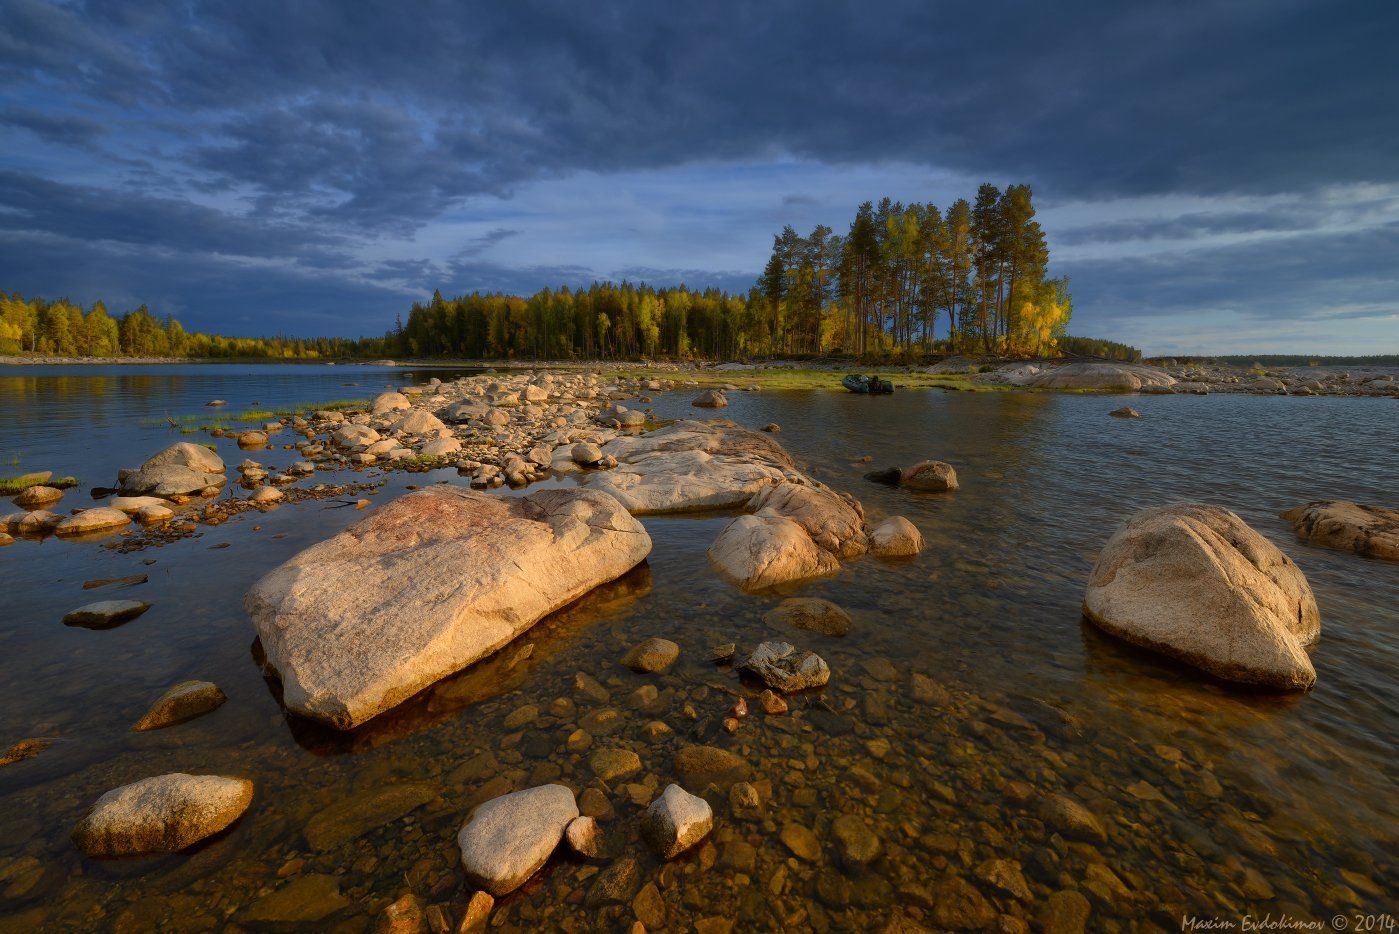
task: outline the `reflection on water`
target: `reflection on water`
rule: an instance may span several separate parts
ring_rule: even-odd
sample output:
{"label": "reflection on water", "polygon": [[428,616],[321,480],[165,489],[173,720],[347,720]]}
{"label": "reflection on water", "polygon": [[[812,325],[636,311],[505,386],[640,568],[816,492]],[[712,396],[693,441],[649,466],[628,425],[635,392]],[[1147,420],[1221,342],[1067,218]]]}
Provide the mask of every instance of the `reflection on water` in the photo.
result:
{"label": "reflection on water", "polygon": [[[846,606],[855,623],[844,639],[769,629],[761,617],[782,595],[744,596],[716,579],[703,557],[725,517],[645,518],[656,545],[647,565],[542,623],[498,655],[346,737],[286,716],[257,664],[240,596],[260,573],[357,518],[312,502],[241,516],[183,543],[130,555],[52,540],[0,549],[0,573],[9,585],[0,630],[0,746],[29,735],[56,739],[38,758],[0,769],[0,928],[201,929],[248,920],[258,899],[298,878],[327,874],[339,897],[321,897],[322,923],[360,929],[408,891],[459,915],[470,893],[456,864],[454,834],[472,803],[513,788],[561,780],[605,809],[613,853],[640,861],[634,884],[606,889],[587,863],[564,859],[496,909],[503,929],[619,929],[641,914],[684,931],[703,918],[745,929],[870,929],[898,910],[934,929],[1032,921],[1080,892],[1097,929],[1179,929],[1181,912],[1235,917],[1270,912],[1325,920],[1346,909],[1393,910],[1396,726],[1399,722],[1399,566],[1299,544],[1278,512],[1319,496],[1393,503],[1399,434],[1393,399],[1138,397],[1139,422],[1108,418],[1119,399],[1072,395],[911,393],[873,399],[833,393],[734,393],[725,416],[746,425],[781,423],[780,439],[817,477],[860,496],[871,518],[903,513],[919,526],[930,547],[912,562],[855,561],[833,578],[790,589]],[[1294,558],[1313,584],[1323,616],[1316,691],[1290,698],[1231,690],[1098,633],[1079,618],[1083,584],[1101,543],[1135,509],[1188,497],[1229,506]],[[98,376],[103,393],[68,385],[22,390],[0,375],[0,439],[25,450],[24,465],[102,481],[166,443],[166,432],[139,424],[152,413],[193,414],[211,397],[235,407],[372,393],[401,372],[249,373],[194,366],[189,373]],[[248,775],[258,786],[251,811],[225,835],[179,857],[99,863],[81,858],[66,837],[85,807],[110,786],[174,770]],[[634,833],[639,808],[675,777],[674,752],[691,741],[727,747],[752,764],[762,812],[736,812],[722,789],[711,791],[717,830],[703,849],[662,868]],[[750,716],[732,737],[720,725],[734,693],[750,690],[707,658],[713,643],[749,645],[777,634],[819,651],[832,665],[832,684],[782,717]],[[104,633],[61,626],[62,613],[95,597],[81,582],[141,572],[151,581],[126,591],[156,604],[140,619]],[[133,734],[128,727],[173,681],[213,679],[230,699],[210,715],[167,730]],[[862,481],[863,472],[929,456],[955,464],[963,487],[953,495],[918,495]],[[630,644],[652,634],[676,640],[683,656],[665,676],[634,675],[617,662]],[[840,813],[854,814],[881,839],[882,855],[865,869],[843,863],[831,824]],[[1105,826],[1103,838],[1071,834],[1044,810],[1051,794],[1071,795]],[[643,771],[607,786],[594,777],[588,759],[605,745],[635,749]],[[811,829],[820,845],[815,861],[797,857],[781,840],[789,823]],[[380,502],[416,482],[460,479],[442,470],[435,475],[391,475]],[[684,393],[657,397],[659,416],[692,415]],[[596,676],[607,698],[574,691],[575,672]],[[659,900],[632,899],[652,879]]]}

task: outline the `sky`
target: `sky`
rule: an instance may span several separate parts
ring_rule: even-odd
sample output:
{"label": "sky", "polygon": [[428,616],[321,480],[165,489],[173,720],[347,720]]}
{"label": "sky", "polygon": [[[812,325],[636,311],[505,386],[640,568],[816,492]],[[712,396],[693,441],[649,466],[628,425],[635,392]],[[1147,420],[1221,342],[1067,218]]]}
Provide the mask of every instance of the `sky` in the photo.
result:
{"label": "sky", "polygon": [[415,300],[479,290],[522,292],[607,278],[747,290],[783,225],[846,229],[859,203],[884,197],[945,205],[987,182],[1031,184],[1052,252],[1051,274],[1071,277],[1075,333],[1129,342],[1151,353],[1399,353],[1399,3],[1392,0],[1058,0],[1048,3],[910,1],[637,3],[275,0],[92,3],[0,0],[0,289],[128,309],[143,302],[194,329],[241,335],[380,335]]}

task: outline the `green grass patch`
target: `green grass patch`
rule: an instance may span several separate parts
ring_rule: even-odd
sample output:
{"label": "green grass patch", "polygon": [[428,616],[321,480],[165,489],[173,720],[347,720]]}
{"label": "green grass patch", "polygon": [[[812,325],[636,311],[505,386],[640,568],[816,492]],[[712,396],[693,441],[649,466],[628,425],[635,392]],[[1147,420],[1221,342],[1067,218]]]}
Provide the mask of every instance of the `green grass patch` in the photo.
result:
{"label": "green grass patch", "polygon": [[51,473],[43,472],[35,472],[22,475],[0,478],[0,496],[15,496],[31,486],[43,485],[61,489],[66,489],[77,486],[79,482],[76,478],[72,477],[51,478]]}

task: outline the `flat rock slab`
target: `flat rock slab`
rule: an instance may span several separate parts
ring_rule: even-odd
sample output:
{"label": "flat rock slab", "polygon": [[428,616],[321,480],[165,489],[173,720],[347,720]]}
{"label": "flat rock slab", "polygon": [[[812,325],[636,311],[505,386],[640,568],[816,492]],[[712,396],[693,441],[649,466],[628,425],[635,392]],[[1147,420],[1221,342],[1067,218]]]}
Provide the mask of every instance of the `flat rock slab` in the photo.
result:
{"label": "flat rock slab", "polygon": [[1231,512],[1215,506],[1185,503],[1147,509],[1131,517],[1107,542],[1090,576],[1083,606],[1085,616],[1103,630],[1142,647],[1161,652],[1225,680],[1285,690],[1305,689],[1315,683],[1315,671],[1304,647],[1320,638],[1320,618],[1313,592],[1299,568],[1278,549]]}
{"label": "flat rock slab", "polygon": [[767,487],[788,480],[804,480],[785,450],[768,436],[725,422],[684,420],[645,435],[616,438],[602,447],[603,454],[612,456],[619,462],[615,470],[581,475],[579,482],[612,495],[634,514],[640,515],[746,507],[753,496]]}
{"label": "flat rock slab", "polygon": [[221,776],[173,773],[148,778],[112,790],[101,796],[75,828],[72,839],[88,856],[111,857],[177,852],[228,827],[245,811],[253,797],[253,782],[244,779]]}
{"label": "flat rock slab", "polygon": [[247,594],[244,604],[258,631],[268,664],[281,675],[288,708],[341,729],[350,729],[403,701],[427,686],[497,651],[542,618],[642,562],[652,546],[645,529],[611,496],[588,489],[546,490],[523,497],[505,497],[444,485],[402,496],[333,538],[305,550],[261,579]]}
{"label": "flat rock slab", "polygon": [[1293,523],[1299,537],[1308,542],[1354,552],[1359,555],[1386,560],[1399,561],[1399,510],[1333,500],[1312,502],[1283,513],[1283,517]]}
{"label": "flat rock slab", "polygon": [[97,629],[109,628],[139,617],[151,607],[151,603],[133,600],[110,600],[91,603],[69,612],[62,619],[66,625]]}
{"label": "flat rock slab", "polygon": [[562,839],[567,827],[579,814],[573,792],[564,786],[548,784],[500,796],[480,805],[459,831],[457,840],[464,870],[471,881],[499,898],[519,887],[545,864]]}
{"label": "flat rock slab", "polygon": [[372,830],[401,818],[438,797],[441,789],[429,783],[411,782],[379,787],[363,794],[358,794],[324,809],[313,816],[304,829],[304,835],[309,846],[314,851],[321,852],[334,849]]}
{"label": "flat rock slab", "polygon": [[350,905],[351,901],[340,892],[338,881],[334,876],[322,873],[312,873],[299,876],[253,902],[238,915],[238,920],[249,925],[305,925],[320,922]]}
{"label": "flat rock slab", "polygon": [[794,597],[786,599],[764,615],[764,621],[772,625],[785,625],[830,636],[846,636],[851,626],[851,618],[846,611],[831,601],[819,598]]}

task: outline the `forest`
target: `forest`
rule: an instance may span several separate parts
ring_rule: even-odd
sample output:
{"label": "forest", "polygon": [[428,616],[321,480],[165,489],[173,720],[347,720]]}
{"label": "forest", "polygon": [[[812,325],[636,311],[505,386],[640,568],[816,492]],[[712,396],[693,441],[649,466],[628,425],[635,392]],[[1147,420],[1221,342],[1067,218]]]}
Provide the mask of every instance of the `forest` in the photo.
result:
{"label": "forest", "polygon": [[418,302],[383,337],[295,339],[229,337],[185,331],[177,320],[154,316],[145,305],[116,317],[99,301],[87,309],[65,300],[48,302],[0,292],[0,354],[299,359],[387,357],[490,359],[742,359],[836,355],[890,363],[913,362],[944,353],[1030,357],[1063,354],[1137,360],[1141,352],[1125,344],[1066,335],[1073,306],[1067,278],[1048,278],[1049,250],[1028,186],[982,184],[971,201],[959,199],[943,210],[933,203],[907,205],[887,199],[861,204],[843,235],[821,224],[804,236],[788,226],[777,234],[762,273],[745,294],[607,281],[576,289],[544,289],[528,297],[476,292],[447,300],[438,290],[427,303]]}
{"label": "forest", "polygon": [[66,300],[25,299],[21,294],[0,292],[0,355],[29,354],[70,357],[236,358],[308,359],[349,357],[361,352],[363,342],[340,338],[317,338],[311,339],[230,337],[185,331],[177,319],[155,317],[144,304],[132,311],[114,317],[100,300],[87,309]]}
{"label": "forest", "polygon": [[[788,225],[777,235],[762,274],[746,294],[606,283],[581,290],[544,290],[528,298],[476,293],[449,300],[436,293],[429,304],[414,303],[406,323],[384,337],[390,353],[409,356],[518,357],[694,357],[721,358],[837,354],[896,361],[942,352],[1020,356],[1054,355],[1065,338],[1072,306],[1067,279],[1046,278],[1049,252],[1028,185],[981,185],[972,203],[962,198],[943,211],[933,204],[904,204],[887,199],[861,205],[843,236],[820,224],[804,237]],[[1135,353],[1134,349],[1099,341],[1116,356]]]}

